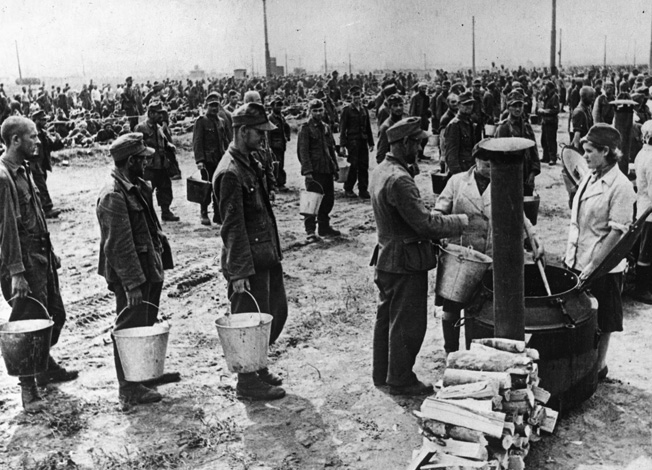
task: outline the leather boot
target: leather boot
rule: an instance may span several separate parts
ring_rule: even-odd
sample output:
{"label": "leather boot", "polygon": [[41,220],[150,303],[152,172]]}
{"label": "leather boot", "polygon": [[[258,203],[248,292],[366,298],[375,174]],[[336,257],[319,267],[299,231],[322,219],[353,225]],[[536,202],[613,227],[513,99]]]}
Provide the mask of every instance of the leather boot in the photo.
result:
{"label": "leather boot", "polygon": [[646,304],[652,304],[652,293],[649,291],[652,284],[652,266],[644,266],[636,265],[636,274],[635,287],[631,294],[633,299]]}
{"label": "leather boot", "polygon": [[454,352],[459,350],[459,329],[455,327],[455,322],[453,321],[442,319],[442,327],[444,342],[444,348],[447,354]]}
{"label": "leather boot", "polygon": [[171,221],[175,222],[180,220],[180,218],[173,213],[170,209],[169,206],[164,206],[166,207],[161,206],[162,214],[162,220],[165,221]]}
{"label": "leather boot", "polygon": [[264,368],[257,372],[259,378],[264,382],[270,385],[279,386],[283,384],[282,378],[276,374],[270,372],[268,368]]}
{"label": "leather boot", "polygon": [[260,401],[279,399],[284,397],[286,393],[283,388],[266,383],[260,379],[257,373],[239,373],[237,387],[236,386],[237,397],[242,399],[257,400],[262,400]]}
{"label": "leather boot", "polygon": [[162,395],[159,393],[137,382],[133,382],[121,381],[119,384],[119,399],[120,403],[124,409],[132,405],[155,403],[162,399]]}
{"label": "leather boot", "polygon": [[201,207],[200,220],[202,225],[209,226],[211,225],[211,222],[208,216],[208,208],[203,206]]}
{"label": "leather boot", "polygon": [[38,413],[44,410],[46,405],[39,394],[34,377],[20,377],[19,381],[21,388],[21,395],[23,407],[26,413],[32,414],[34,413]]}
{"label": "leather boot", "polygon": [[71,381],[77,378],[79,374],[79,372],[75,370],[70,370],[66,369],[60,365],[49,355],[48,362],[48,367],[46,371],[36,376],[36,384],[41,387],[45,386],[49,383],[55,383]]}

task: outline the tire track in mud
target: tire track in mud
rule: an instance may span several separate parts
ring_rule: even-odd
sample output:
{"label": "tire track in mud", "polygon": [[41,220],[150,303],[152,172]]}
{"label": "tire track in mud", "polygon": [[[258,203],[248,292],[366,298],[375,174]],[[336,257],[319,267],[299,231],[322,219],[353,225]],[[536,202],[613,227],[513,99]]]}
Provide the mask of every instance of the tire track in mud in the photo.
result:
{"label": "tire track in mud", "polygon": [[[115,295],[111,292],[102,292],[88,296],[68,304],[67,308],[68,316],[76,327],[87,327],[114,314],[115,314]],[[198,263],[199,257],[189,261],[187,267],[171,275],[164,283],[163,291],[176,288],[167,293],[167,297],[180,297],[186,295],[190,290],[215,278],[219,272],[217,268],[206,262],[204,257]]]}

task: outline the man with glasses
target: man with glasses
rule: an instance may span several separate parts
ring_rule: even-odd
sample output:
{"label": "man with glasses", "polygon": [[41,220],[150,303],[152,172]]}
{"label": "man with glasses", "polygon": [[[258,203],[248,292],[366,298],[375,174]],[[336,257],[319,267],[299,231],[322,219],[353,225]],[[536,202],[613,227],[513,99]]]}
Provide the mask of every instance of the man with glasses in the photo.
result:
{"label": "man with glasses", "polygon": [[472,150],[476,142],[474,128],[471,117],[475,101],[471,92],[466,91],[459,96],[459,109],[456,115],[446,127],[443,138],[444,142],[443,144],[444,156],[449,173],[454,174],[469,170],[474,164],[474,160],[472,156]]}
{"label": "man with glasses", "polygon": [[534,191],[535,183],[535,178],[540,172],[540,162],[534,132],[531,125],[524,116],[524,107],[525,98],[520,90],[514,90],[509,94],[507,99],[508,107],[508,118],[500,122],[496,131],[496,137],[517,137],[524,138],[534,141],[534,146],[523,151],[523,176],[524,196],[532,196]]}

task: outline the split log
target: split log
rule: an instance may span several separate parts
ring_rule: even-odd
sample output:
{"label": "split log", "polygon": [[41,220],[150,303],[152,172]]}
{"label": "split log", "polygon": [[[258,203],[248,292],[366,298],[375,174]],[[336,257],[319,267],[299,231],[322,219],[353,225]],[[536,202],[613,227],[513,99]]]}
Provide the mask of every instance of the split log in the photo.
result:
{"label": "split log", "polygon": [[502,408],[502,404],[503,398],[499,395],[497,395],[492,398],[492,401],[493,411],[500,411],[504,408]]}
{"label": "split log", "polygon": [[499,464],[501,468],[508,468],[509,456],[507,451],[501,448],[495,448],[489,447],[489,451],[491,458],[496,460]]}
{"label": "split log", "polygon": [[549,392],[542,388],[537,386],[533,386],[532,391],[534,395],[535,400],[543,404],[547,403],[551,395],[550,392]]}
{"label": "split log", "polygon": [[544,422],[546,413],[546,408],[540,405],[535,405],[534,410],[530,414],[527,422],[533,426],[540,426]]}
{"label": "split log", "polygon": [[525,342],[523,341],[514,340],[502,338],[484,338],[480,339],[472,339],[472,348],[474,343],[481,344],[489,347],[503,351],[514,353],[521,353],[525,352],[526,348]]}
{"label": "split log", "polygon": [[553,433],[558,417],[558,412],[546,407],[545,410],[545,419],[541,422],[540,427],[541,430],[549,433]]}
{"label": "split log", "polygon": [[526,348],[525,353],[527,357],[530,357],[533,361],[537,361],[540,359],[540,355],[538,351],[538,350],[530,348]]}
{"label": "split log", "polygon": [[507,390],[503,392],[504,402],[526,401],[529,403],[530,407],[534,408],[535,404],[535,400],[534,393],[528,388],[523,389],[513,390]]}
{"label": "split log", "polygon": [[493,381],[498,383],[501,390],[512,388],[511,377],[509,374],[502,372],[486,372],[471,370],[467,370],[451,368],[447,368],[444,373],[443,382],[444,387],[486,381],[492,382]]}
{"label": "split log", "polygon": [[511,434],[507,433],[499,438],[488,437],[487,441],[489,446],[497,449],[501,448],[505,450],[509,450],[513,445],[515,438]]}
{"label": "split log", "polygon": [[499,388],[495,381],[479,381],[479,382],[457,385],[441,388],[437,395],[437,398],[444,399],[449,399],[472,398],[477,399],[488,398],[492,398],[498,394]]}
{"label": "split log", "polygon": [[442,441],[445,445],[435,442],[427,441],[423,443],[423,448],[436,451],[437,455],[441,453],[452,455],[457,457],[466,458],[474,460],[488,460],[488,453],[486,447],[477,443],[474,443],[459,441],[452,439],[447,439]]}
{"label": "split log", "polygon": [[496,437],[502,436],[505,419],[505,414],[498,412],[483,412],[456,405],[450,401],[445,401],[430,397],[423,401],[421,408],[421,412],[426,418],[433,419],[446,423],[461,426],[483,432],[488,435]]}
{"label": "split log", "polygon": [[503,430],[503,434],[508,433],[512,435],[516,434],[515,433],[515,424],[512,422],[506,421],[504,424]]}
{"label": "split log", "polygon": [[523,470],[525,469],[525,465],[524,461],[522,457],[517,455],[511,455],[509,456],[508,467],[507,465],[508,470]]}
{"label": "split log", "polygon": [[424,448],[422,448],[419,452],[415,458],[413,458],[410,464],[407,468],[407,470],[417,470],[423,468],[422,465],[426,464],[430,460],[434,453],[435,452]]}
{"label": "split log", "polygon": [[476,443],[486,446],[487,442],[486,438],[483,432],[460,426],[448,424],[432,419],[425,418],[421,411],[413,410],[413,414],[419,418],[422,424],[432,430],[432,434],[441,439],[450,438],[461,441]]}
{"label": "split log", "polygon": [[502,405],[502,411],[505,413],[516,413],[522,415],[528,413],[532,408],[527,400],[521,400],[517,401],[514,400],[510,401],[504,401]]}
{"label": "split log", "polygon": [[513,368],[523,368],[528,371],[532,369],[533,360],[526,356],[502,351],[481,345],[477,345],[470,350],[463,350],[454,352],[448,355],[447,362],[447,368],[462,369],[481,371],[505,372]]}
{"label": "split log", "polygon": [[441,401],[449,402],[453,404],[482,412],[489,412],[493,411],[493,400],[460,399],[450,400],[446,399]]}
{"label": "split log", "polygon": [[526,423],[522,423],[516,426],[515,427],[515,434],[519,436],[523,436],[524,437],[529,438],[533,431],[532,430],[532,426]]}

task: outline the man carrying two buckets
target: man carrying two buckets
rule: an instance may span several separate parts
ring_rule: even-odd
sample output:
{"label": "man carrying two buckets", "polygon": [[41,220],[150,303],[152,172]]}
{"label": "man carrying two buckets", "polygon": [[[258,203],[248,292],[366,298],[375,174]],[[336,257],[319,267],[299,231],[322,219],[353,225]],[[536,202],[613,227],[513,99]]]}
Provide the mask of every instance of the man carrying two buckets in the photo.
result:
{"label": "man carrying two buckets", "polygon": [[115,166],[111,173],[111,180],[103,187],[98,198],[96,210],[101,232],[99,265],[98,273],[106,279],[109,290],[115,293],[117,316],[113,332],[115,365],[119,386],[119,400],[123,407],[160,401],[163,395],[148,387],[181,380],[178,373],[163,374],[162,370],[153,376],[128,377],[126,363],[146,361],[136,350],[127,357],[121,357],[115,338],[121,330],[151,327],[157,323],[159,304],[164,278],[164,270],[172,267],[171,251],[153,206],[152,188],[143,178],[146,159],[155,151],[145,145],[142,133],[130,133],[119,137],[110,147]]}
{"label": "man carrying two buckets", "polygon": [[[57,343],[66,319],[66,314],[60,293],[57,271],[61,263],[52,248],[45,216],[36,186],[30,172],[28,162],[37,157],[36,150],[39,140],[35,124],[27,118],[12,115],[4,121],[0,132],[7,149],[0,162],[0,283],[4,297],[11,304],[12,310],[8,323],[0,326],[0,338],[3,355],[9,374],[19,376],[23,407],[27,413],[41,412],[45,407],[36,385],[74,380],[79,372],[63,369],[49,354],[49,348]],[[37,335],[43,344],[38,345]]]}

